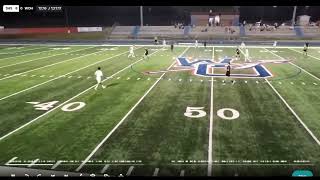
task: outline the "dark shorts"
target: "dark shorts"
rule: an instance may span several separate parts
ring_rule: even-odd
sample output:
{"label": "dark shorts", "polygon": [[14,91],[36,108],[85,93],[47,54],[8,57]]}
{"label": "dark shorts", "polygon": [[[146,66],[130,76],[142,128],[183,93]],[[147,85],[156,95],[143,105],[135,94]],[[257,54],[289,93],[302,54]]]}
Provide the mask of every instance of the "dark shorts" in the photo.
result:
{"label": "dark shorts", "polygon": [[227,71],[226,73],[226,77],[227,75],[229,78],[230,74],[230,71]]}

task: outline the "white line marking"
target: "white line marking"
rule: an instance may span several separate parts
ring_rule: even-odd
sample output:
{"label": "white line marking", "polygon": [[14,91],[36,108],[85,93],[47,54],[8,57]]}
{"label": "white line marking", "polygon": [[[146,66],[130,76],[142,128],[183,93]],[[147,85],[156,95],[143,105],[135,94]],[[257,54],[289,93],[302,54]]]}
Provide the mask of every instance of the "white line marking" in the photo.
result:
{"label": "white line marking", "polygon": [[256,81],[257,84],[260,82]]}
{"label": "white line marking", "polygon": [[280,84],[282,84],[282,82],[277,82]]}
{"label": "white line marking", "polygon": [[81,76],[76,77],[79,79],[83,77]]}
{"label": "white line marking", "polygon": [[320,78],[319,78],[312,74],[307,71],[299,66],[291,62],[289,62],[290,64],[300,69],[314,78],[320,81]]}
{"label": "white line marking", "polygon": [[290,84],[295,84],[292,82],[290,82]]}
{"label": "white line marking", "polygon": [[126,176],[130,176],[134,168],[134,166],[130,166],[126,174]]}
{"label": "white line marking", "polygon": [[31,75],[31,77],[35,77],[37,75]]}
{"label": "white line marking", "polygon": [[26,74],[21,75],[24,77],[28,75]]}
{"label": "white line marking", "polygon": [[153,175],[153,176],[157,176],[159,172],[159,168],[155,168]]}
{"label": "white line marking", "polygon": [[117,79],[120,79],[122,77],[117,77]]}
{"label": "white line marking", "polygon": [[[166,73],[165,71],[156,82],[150,87],[138,101],[127,113],[118,123],[105,137],[94,149],[81,164],[76,170],[77,171],[79,171],[91,158],[96,152],[108,139],[113,133],[124,121],[131,113],[151,91],[158,83]],[[175,60],[167,69],[168,70],[175,64]],[[184,54],[189,48],[186,48],[182,53],[180,56]],[[144,58],[140,59],[143,60],[143,59]],[[155,51],[158,52],[160,51]]]}
{"label": "white line marking", "polygon": [[36,159],[30,163],[27,167],[31,167],[39,161],[39,159]]}
{"label": "white line marking", "polygon": [[[213,153],[212,148],[213,144],[212,140],[213,134],[213,81],[211,81],[211,88],[210,105],[210,112],[209,135],[209,139],[208,156],[208,170],[207,174],[208,176],[212,176],[212,169]],[[213,77],[211,77],[211,80],[213,80]]]}
{"label": "white line marking", "polygon": [[110,165],[108,164],[106,164],[101,171],[102,174],[106,172]]}
{"label": "white line marking", "polygon": [[14,157],[11,159],[6,163],[4,164],[7,165],[8,165],[16,159],[19,157]]}
{"label": "white line marking", "polygon": [[[11,58],[14,58],[28,55],[34,54],[35,53],[30,53],[24,54],[26,53],[19,53],[23,55],[21,55],[12,57],[2,58],[1,57],[0,61],[3,60]],[[44,49],[43,45],[42,47],[35,48],[26,50],[22,50],[25,51],[29,51],[43,48]],[[16,52],[15,54],[20,54]],[[23,51],[18,51],[21,52]]]}
{"label": "white line marking", "polygon": [[317,85],[317,83],[312,83],[315,85]]}
{"label": "white line marking", "polygon": [[306,85],[303,81],[302,84],[302,85]]}
{"label": "white line marking", "polygon": [[62,162],[61,160],[57,161],[51,168],[52,169],[54,169],[59,166]]}
{"label": "white line marking", "polygon": [[[127,53],[129,51],[125,51],[127,52],[124,52],[114,56],[101,60],[94,63],[81,68],[73,71],[61,76],[55,78],[44,82],[31,87],[20,91],[4,97],[0,98],[0,101],[8,98],[13,96],[24,92],[37,87],[50,82],[60,78],[65,77],[65,76],[81,70],[85,69],[89,67],[105,61],[116,57]],[[136,62],[138,62],[137,60]]]}
{"label": "white line marking", "polygon": [[[0,141],[12,134],[27,126],[35,121],[36,121],[42,117],[59,108],[69,102],[81,95],[85,93],[95,87],[97,85],[94,85],[76,95],[64,102],[54,108],[39,116],[23,125],[16,129],[8,133],[0,138]],[[144,59],[141,59],[131,64],[117,72],[110,76],[113,76],[120,73],[125,70],[129,68],[130,68],[130,66],[137,63],[142,61]],[[116,55],[117,56],[118,56],[125,53],[128,53],[126,52]],[[109,79],[106,79],[101,82],[103,82]],[[160,52],[158,51],[157,51],[153,53]],[[0,100],[4,99],[5,98],[1,98]],[[108,59],[112,58],[112,57],[108,58]],[[152,54],[152,53],[150,54],[151,56]],[[25,91],[24,89],[23,91]]]}
{"label": "white line marking", "polygon": [[[71,52],[60,53],[55,55],[47,56],[39,58],[37,58],[30,60],[17,63],[13,64],[10,64],[5,66],[1,66],[0,69],[6,67],[8,67],[21,64],[34,61],[38,60],[52,57],[65,54],[72,52],[75,52],[73,51],[69,51]],[[82,50],[87,49],[89,48],[83,48],[85,49],[76,50],[74,51],[78,51]],[[55,50],[49,50],[52,51],[58,51],[54,49]]]}
{"label": "white line marking", "polygon": [[137,78],[137,80],[140,80],[142,78]]}
{"label": "white line marking", "polygon": [[319,146],[320,145],[320,141],[317,138],[309,129],[303,122],[300,118],[295,112],[289,105],[285,100],[279,93],[271,84],[265,77],[265,79],[266,81],[273,90],[284,103],[296,118],[302,125],[307,131],[316,142]]}
{"label": "white line marking", "polygon": [[[320,58],[318,58],[309,54],[306,56],[311,57],[317,60],[320,60]],[[298,51],[291,48],[287,48],[293,51],[297,52],[301,54],[303,54],[303,52]]]}
{"label": "white line marking", "polygon": [[19,73],[15,75],[9,76],[5,78],[0,79],[1,80],[7,79],[13,77],[15,77],[17,75],[24,74],[26,73],[35,71],[41,69],[48,67],[49,67],[59,64],[75,60],[76,59],[82,58],[88,56],[92,55],[93,54],[97,52],[86,54],[82,56],[78,56],[73,58],[64,60],[51,64],[40,67],[33,69],[23,72]]}
{"label": "white line marking", "polygon": [[[319,78],[312,74],[307,71],[299,66],[291,62],[289,62],[290,64],[300,69],[311,76],[320,81],[320,78]],[[282,59],[282,60],[286,59],[276,54],[265,48],[264,49],[268,51],[272,54]]]}
{"label": "white line marking", "polygon": [[180,175],[182,178],[184,176],[185,172],[184,170],[181,170]]}
{"label": "white line marking", "polygon": [[40,77],[45,77],[45,75],[41,75]]}
{"label": "white line marking", "polygon": [[68,77],[69,79],[73,77],[74,76],[70,76]]}

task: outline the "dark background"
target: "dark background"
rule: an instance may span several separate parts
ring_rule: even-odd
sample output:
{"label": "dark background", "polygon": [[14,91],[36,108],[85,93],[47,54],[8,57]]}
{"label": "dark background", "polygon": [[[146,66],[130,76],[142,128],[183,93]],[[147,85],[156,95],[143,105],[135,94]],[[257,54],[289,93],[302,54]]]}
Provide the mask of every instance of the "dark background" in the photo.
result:
{"label": "dark background", "polygon": [[[140,6],[64,6],[63,12],[57,13],[23,12],[25,13],[0,13],[0,26],[11,27],[54,27],[77,26],[111,26],[115,23],[122,25],[140,25]],[[293,10],[293,6],[279,6],[275,7],[271,6],[143,6],[144,18],[144,25],[171,25],[175,22],[181,22],[186,24],[190,23],[190,12],[208,12],[211,8],[215,14],[215,12],[240,12],[240,22],[245,20],[249,23],[258,21],[261,19],[267,23],[290,21],[292,17]],[[315,21],[320,20],[320,6],[298,6],[297,11],[297,16],[305,14],[311,16],[311,21]]]}

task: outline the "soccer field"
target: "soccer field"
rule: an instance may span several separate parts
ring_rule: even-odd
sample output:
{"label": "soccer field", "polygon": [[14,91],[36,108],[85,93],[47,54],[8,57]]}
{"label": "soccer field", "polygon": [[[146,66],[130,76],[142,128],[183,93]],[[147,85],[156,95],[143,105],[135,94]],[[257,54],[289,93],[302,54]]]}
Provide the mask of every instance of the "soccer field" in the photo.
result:
{"label": "soccer field", "polygon": [[[0,166],[55,170],[61,171],[131,176],[266,176],[277,175],[290,176],[295,169],[310,169],[315,176],[320,176],[320,48],[315,47],[309,48],[308,56],[302,55],[302,47],[248,47],[251,63],[245,63],[243,53],[240,59],[235,60],[235,47],[221,46],[200,47],[186,46],[177,46],[172,53],[169,47],[155,46],[136,46],[136,58],[127,58],[129,46],[99,46],[19,45],[0,45]],[[100,66],[105,76],[103,82],[107,87],[94,90],[96,82],[94,73]],[[231,78],[225,78],[225,64],[231,60],[231,66],[240,68],[231,69]],[[143,59],[144,48],[149,48],[150,59]]]}

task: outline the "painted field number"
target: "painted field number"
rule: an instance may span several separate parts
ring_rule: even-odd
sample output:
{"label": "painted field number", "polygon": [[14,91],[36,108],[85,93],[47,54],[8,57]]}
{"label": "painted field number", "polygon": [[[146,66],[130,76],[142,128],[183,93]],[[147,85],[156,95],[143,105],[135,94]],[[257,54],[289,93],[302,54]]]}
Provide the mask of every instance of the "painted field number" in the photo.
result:
{"label": "painted field number", "polygon": [[[47,111],[55,107],[53,106],[60,102],[58,101],[52,101],[43,103],[37,102],[27,102],[27,103],[35,105],[33,107],[37,110]],[[69,103],[63,106],[62,106],[61,110],[66,112],[70,112],[79,110],[85,106],[86,104],[83,102],[71,102],[73,103]]]}
{"label": "painted field number", "polygon": [[185,111],[184,115],[191,118],[198,118],[206,116],[206,112],[202,109],[204,109],[204,107],[187,107],[186,109],[186,113]]}

